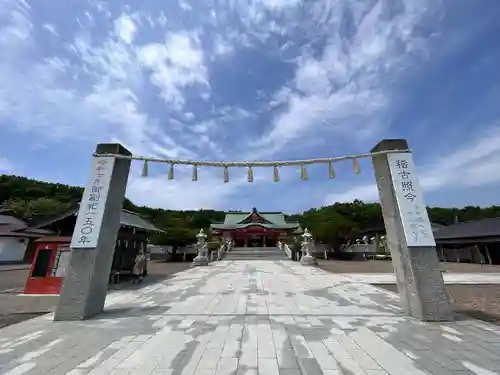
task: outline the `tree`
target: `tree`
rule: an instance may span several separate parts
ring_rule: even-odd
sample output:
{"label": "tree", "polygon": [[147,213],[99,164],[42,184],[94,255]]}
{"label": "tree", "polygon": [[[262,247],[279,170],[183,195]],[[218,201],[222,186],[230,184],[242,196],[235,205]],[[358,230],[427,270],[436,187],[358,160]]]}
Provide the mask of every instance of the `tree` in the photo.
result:
{"label": "tree", "polygon": [[30,200],[28,205],[30,211],[33,216],[38,216],[45,215],[54,216],[63,213],[69,209],[70,205],[54,199],[50,198],[38,198],[33,200]]}
{"label": "tree", "polygon": [[160,234],[155,234],[150,237],[151,243],[161,246],[172,246],[171,259],[174,260],[177,253],[178,249],[196,243],[196,231],[192,229],[188,228],[180,227],[166,227],[166,233]]}
{"label": "tree", "polygon": [[313,232],[317,240],[326,244],[334,251],[340,251],[343,244],[352,239],[356,236],[359,230],[353,220],[346,216],[336,214],[323,221],[318,222],[314,227]]}
{"label": "tree", "polygon": [[68,204],[49,198],[38,198],[31,200],[25,200],[18,198],[12,198],[3,203],[3,207],[11,211],[19,218],[25,220],[29,220],[36,216],[54,216],[62,213],[66,211],[70,208]]}
{"label": "tree", "polygon": [[22,198],[12,197],[7,200],[3,203],[2,207],[12,212],[17,218],[24,219],[31,217],[31,213],[29,210],[29,201],[21,199]]}

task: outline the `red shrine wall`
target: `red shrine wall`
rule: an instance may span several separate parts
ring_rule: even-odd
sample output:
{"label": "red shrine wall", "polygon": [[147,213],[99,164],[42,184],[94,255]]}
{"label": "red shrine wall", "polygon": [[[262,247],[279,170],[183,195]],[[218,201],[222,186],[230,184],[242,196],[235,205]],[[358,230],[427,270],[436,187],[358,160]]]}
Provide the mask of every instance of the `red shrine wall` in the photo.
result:
{"label": "red shrine wall", "polygon": [[280,238],[286,235],[287,231],[278,230],[274,230],[258,226],[235,230],[227,230],[217,231],[216,234],[223,235],[225,239],[233,241],[235,247],[276,247]]}

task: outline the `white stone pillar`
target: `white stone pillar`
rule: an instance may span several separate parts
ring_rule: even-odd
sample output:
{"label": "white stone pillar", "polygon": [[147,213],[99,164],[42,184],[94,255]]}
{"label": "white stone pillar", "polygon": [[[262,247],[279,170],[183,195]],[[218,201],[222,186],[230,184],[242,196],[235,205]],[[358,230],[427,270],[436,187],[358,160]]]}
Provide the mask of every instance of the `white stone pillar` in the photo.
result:
{"label": "white stone pillar", "polygon": [[[375,155],[372,159],[386,230],[387,245],[391,253],[394,268],[402,307],[406,314],[424,321],[445,321],[452,320],[454,316],[450,299],[446,291],[437,255],[431,226],[411,153],[403,152],[387,154]],[[404,140],[382,140],[371,152],[393,150],[408,150],[408,143]]]}
{"label": "white stone pillar", "polygon": [[[131,163],[130,159],[122,159],[111,157],[100,157],[94,156],[89,178],[85,187],[71,243],[71,257],[68,269],[63,284],[55,313],[54,320],[62,321],[73,320],[82,320],[102,312],[107,292],[117,235],[120,225],[120,217]],[[96,150],[96,154],[113,154],[131,156],[130,152],[119,144],[98,144]]]}

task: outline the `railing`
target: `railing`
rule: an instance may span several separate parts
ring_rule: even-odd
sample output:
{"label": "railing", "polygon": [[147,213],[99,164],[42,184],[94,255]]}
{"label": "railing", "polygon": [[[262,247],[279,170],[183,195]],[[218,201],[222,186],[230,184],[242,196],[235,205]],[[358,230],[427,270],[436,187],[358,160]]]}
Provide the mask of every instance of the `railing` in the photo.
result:
{"label": "railing", "polygon": [[222,260],[226,252],[226,251],[230,251],[232,248],[232,243],[233,242],[229,241],[222,244],[217,253],[217,260]]}
{"label": "railing", "polygon": [[375,253],[376,251],[376,245],[374,244],[351,244],[348,248],[344,250],[345,252],[354,253],[364,253],[371,252]]}
{"label": "railing", "polygon": [[284,251],[288,259],[292,259],[292,252],[288,245],[287,244],[280,241],[279,240],[277,244],[280,250]]}
{"label": "railing", "polygon": [[284,244],[284,250],[288,258],[291,259],[293,258],[291,249],[289,248],[288,244]]}

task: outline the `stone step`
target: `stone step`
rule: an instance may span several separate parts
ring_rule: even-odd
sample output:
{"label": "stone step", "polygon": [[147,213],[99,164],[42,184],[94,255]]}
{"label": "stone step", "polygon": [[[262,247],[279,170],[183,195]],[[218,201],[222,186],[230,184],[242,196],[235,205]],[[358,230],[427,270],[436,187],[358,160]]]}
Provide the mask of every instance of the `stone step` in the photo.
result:
{"label": "stone step", "polygon": [[278,247],[233,247],[231,251],[273,251],[280,251]]}
{"label": "stone step", "polygon": [[236,257],[234,256],[243,257],[259,257],[263,258],[268,257],[284,256],[284,254],[282,253],[271,253],[267,254],[257,253],[236,253],[230,252],[225,254],[227,258],[227,256],[231,256]]}
{"label": "stone step", "polygon": [[265,257],[251,256],[225,256],[223,260],[230,261],[235,261],[239,260],[243,261],[248,260],[270,260],[268,261],[275,260],[283,260],[286,258],[283,256],[269,256]]}
{"label": "stone step", "polygon": [[227,260],[278,260],[285,259],[284,253],[277,248],[236,248],[226,253],[224,259]]}
{"label": "stone step", "polygon": [[233,249],[225,254],[224,260],[280,260],[285,259],[284,253],[276,247],[239,247]]}
{"label": "stone step", "polygon": [[226,252],[226,254],[257,254],[261,255],[278,254],[283,254],[283,252],[281,251],[257,251],[243,250],[233,251],[235,250]]}

